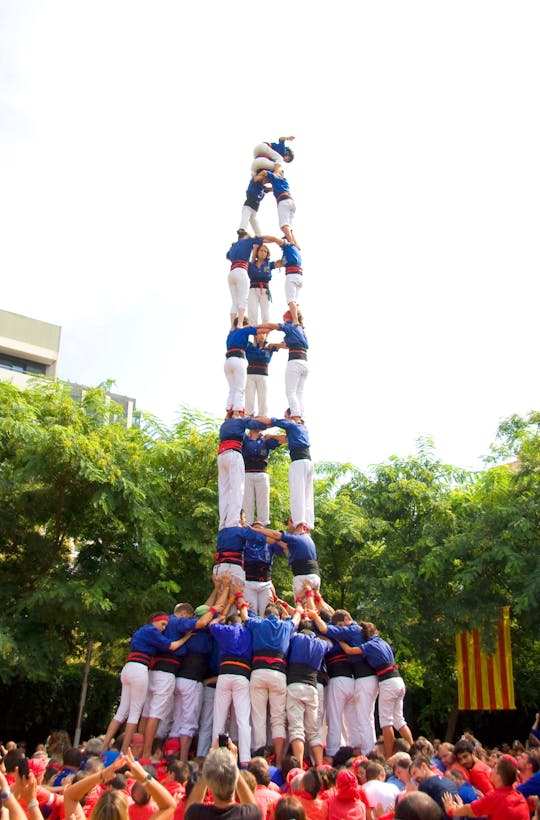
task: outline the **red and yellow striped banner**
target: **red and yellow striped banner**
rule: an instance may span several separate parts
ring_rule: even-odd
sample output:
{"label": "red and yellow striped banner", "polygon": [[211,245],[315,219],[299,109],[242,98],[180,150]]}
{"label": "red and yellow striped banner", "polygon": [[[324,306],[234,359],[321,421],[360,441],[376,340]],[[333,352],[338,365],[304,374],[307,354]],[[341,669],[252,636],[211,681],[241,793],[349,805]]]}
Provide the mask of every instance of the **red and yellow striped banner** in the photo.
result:
{"label": "red and yellow striped banner", "polygon": [[504,607],[498,627],[495,654],[487,656],[481,648],[480,632],[477,628],[467,632],[458,633],[456,637],[456,663],[458,682],[458,709],[463,710],[492,710],[515,709],[514,688],[510,632],[510,607]]}

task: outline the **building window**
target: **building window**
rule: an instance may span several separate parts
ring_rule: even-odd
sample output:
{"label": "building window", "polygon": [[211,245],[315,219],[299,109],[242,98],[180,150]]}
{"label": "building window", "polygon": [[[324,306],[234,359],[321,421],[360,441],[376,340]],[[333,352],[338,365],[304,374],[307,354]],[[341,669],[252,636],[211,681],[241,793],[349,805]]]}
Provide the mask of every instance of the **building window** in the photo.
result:
{"label": "building window", "polygon": [[6,368],[14,371],[36,375],[46,375],[47,365],[42,363],[13,356],[6,353],[0,352],[0,367]]}

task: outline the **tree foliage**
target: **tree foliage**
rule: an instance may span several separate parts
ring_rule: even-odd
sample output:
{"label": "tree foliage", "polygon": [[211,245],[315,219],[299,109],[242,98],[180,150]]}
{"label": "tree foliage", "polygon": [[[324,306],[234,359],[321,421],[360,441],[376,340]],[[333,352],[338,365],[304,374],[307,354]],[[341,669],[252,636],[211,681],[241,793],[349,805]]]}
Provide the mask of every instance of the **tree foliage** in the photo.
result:
{"label": "tree foliage", "polygon": [[[141,429],[124,427],[101,387],[88,391],[77,404],[60,384],[42,381],[24,392],[0,382],[0,618],[0,678],[5,691],[12,680],[49,681],[68,666],[72,682],[89,641],[94,646],[93,669],[114,670],[121,664],[128,637],[153,609],[172,607],[179,599],[199,603],[207,597],[217,529],[217,420],[183,407],[171,429],[149,416]],[[514,625],[514,659],[518,697],[526,707],[534,704],[539,652],[540,535],[540,413],[523,418],[514,415],[501,425],[486,471],[471,475],[439,461],[429,440],[419,440],[415,456],[395,457],[362,473],[349,464],[316,464],[316,538],[325,596],[337,607],[347,607],[355,616],[374,621],[393,644],[402,672],[414,694],[416,726],[439,731],[455,701],[454,642],[456,631],[496,623],[502,605],[511,605]],[[271,527],[282,528],[288,518],[288,454],[280,447],[271,456]],[[274,581],[280,593],[290,591],[291,577],[285,560],[275,560]]]}

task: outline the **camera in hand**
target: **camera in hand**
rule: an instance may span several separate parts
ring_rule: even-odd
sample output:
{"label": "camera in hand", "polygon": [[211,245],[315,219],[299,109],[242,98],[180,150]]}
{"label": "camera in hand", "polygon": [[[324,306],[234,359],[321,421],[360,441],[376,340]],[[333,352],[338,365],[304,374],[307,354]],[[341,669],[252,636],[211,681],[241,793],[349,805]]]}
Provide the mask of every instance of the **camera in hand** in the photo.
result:
{"label": "camera in hand", "polygon": [[219,747],[228,747],[228,742],[229,738],[228,734],[224,733],[218,735],[218,743]]}

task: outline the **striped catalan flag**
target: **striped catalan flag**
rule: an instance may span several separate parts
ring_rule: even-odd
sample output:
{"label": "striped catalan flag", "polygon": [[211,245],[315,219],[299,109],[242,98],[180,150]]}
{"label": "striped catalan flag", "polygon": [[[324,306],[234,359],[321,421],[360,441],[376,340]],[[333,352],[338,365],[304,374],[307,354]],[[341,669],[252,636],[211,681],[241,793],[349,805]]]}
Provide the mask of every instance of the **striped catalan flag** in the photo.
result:
{"label": "striped catalan flag", "polygon": [[504,607],[498,627],[495,654],[487,656],[482,649],[479,629],[458,633],[456,637],[456,663],[458,682],[458,709],[463,710],[492,710],[515,709],[514,687],[510,632],[510,607]]}

